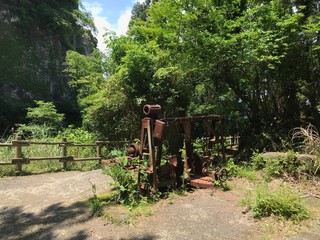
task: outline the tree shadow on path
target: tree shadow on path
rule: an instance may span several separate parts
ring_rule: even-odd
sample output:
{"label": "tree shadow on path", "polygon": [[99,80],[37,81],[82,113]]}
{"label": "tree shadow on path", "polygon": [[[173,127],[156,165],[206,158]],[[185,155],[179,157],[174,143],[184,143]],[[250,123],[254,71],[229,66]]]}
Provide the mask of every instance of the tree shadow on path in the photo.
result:
{"label": "tree shadow on path", "polygon": [[[26,212],[21,206],[17,207],[0,207],[0,240],[15,239],[25,239],[29,240],[36,239],[47,239],[45,240],[56,239],[80,240],[89,239],[94,239],[84,225],[79,231],[79,226],[72,228],[78,224],[85,224],[92,217],[85,202],[77,202],[73,204],[66,206],[61,203],[50,205],[38,213]],[[158,238],[153,235],[146,234],[141,236],[133,236],[129,238],[120,238],[120,240],[154,240]],[[108,231],[105,231],[106,239],[114,239],[112,238],[108,238]]]}
{"label": "tree shadow on path", "polygon": [[[86,202],[77,202],[68,206],[64,206],[60,203],[54,204],[47,207],[37,214],[38,213],[25,212],[22,207],[0,207],[0,239],[62,239],[53,231],[62,227],[71,226],[86,221],[90,215],[87,210]],[[88,235],[82,230],[72,233],[74,234],[67,239],[87,239]]]}

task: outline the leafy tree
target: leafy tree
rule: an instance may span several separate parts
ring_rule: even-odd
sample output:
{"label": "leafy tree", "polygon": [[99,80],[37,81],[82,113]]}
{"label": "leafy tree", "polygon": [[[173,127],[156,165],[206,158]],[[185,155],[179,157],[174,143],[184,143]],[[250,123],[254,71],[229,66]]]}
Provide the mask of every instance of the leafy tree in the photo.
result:
{"label": "leafy tree", "polygon": [[[83,110],[96,118],[91,122],[102,124],[103,120],[115,129],[120,128],[122,133],[128,134],[132,127],[123,128],[123,123],[134,124],[129,118],[138,119],[141,106],[146,103],[160,103],[163,107],[165,116],[174,116],[188,114],[223,114],[229,117],[229,131],[240,132],[243,143],[252,148],[274,148],[287,134],[290,129],[306,121],[319,123],[319,84],[319,6],[315,1],[257,0],[218,1],[214,0],[183,0],[179,1],[159,0],[153,2],[145,8],[136,7],[127,36],[117,37],[111,33],[106,34],[106,41],[110,54],[106,57],[105,80],[101,90],[95,94],[95,103]],[[126,108],[125,114],[121,108]],[[121,123],[122,115],[125,120]]]}
{"label": "leafy tree", "polygon": [[146,0],[146,1],[142,3],[138,2],[133,6],[132,12],[131,21],[139,18],[140,19],[144,21],[148,20],[147,19],[147,9],[149,9],[151,4],[151,0]]}
{"label": "leafy tree", "polygon": [[31,121],[27,124],[18,124],[17,132],[28,134],[32,134],[28,136],[38,138],[42,138],[50,136],[58,131],[62,126],[64,118],[64,114],[58,113],[53,103],[51,102],[46,102],[39,100],[41,101],[35,101],[37,107],[27,108],[27,117]]}

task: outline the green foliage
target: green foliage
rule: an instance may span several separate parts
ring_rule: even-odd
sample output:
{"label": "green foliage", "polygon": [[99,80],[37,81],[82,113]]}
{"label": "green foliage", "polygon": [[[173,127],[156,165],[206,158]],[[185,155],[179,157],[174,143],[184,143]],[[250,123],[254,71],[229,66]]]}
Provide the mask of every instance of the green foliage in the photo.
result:
{"label": "green foliage", "polygon": [[[319,122],[320,116],[318,109],[319,101],[318,87],[319,57],[317,32],[319,28],[318,21],[319,14],[316,4],[310,4],[307,8],[299,1],[211,1],[200,0],[195,2],[162,0],[135,6],[133,17],[127,36],[118,37],[109,32],[105,34],[107,47],[110,52],[100,63],[105,68],[92,71],[86,62],[83,69],[79,62],[77,69],[85,74],[74,78],[74,82],[81,83],[85,78],[93,92],[88,91],[87,86],[79,84],[79,100],[86,103],[83,107],[84,124],[92,129],[109,129],[101,134],[109,138],[121,135],[126,137],[137,129],[137,121],[140,117],[141,106],[146,103],[161,103],[165,117],[189,114],[224,114],[229,116],[228,130],[241,133],[243,144],[258,149],[271,149],[286,138],[288,130],[299,125],[302,119]],[[94,73],[106,78],[97,90],[89,83],[95,83]]]}
{"label": "green foliage", "polygon": [[292,190],[289,186],[283,185],[273,190],[269,189],[267,184],[262,184],[258,186],[254,195],[243,200],[245,204],[252,208],[254,216],[259,218],[263,217],[267,217],[273,215],[282,217],[286,219],[291,219],[296,221],[300,221],[309,218],[309,212],[304,203],[302,203],[300,195],[296,192]]}
{"label": "green foliage", "polygon": [[[61,142],[62,138],[66,138],[67,141],[76,144],[91,144],[95,143],[97,139],[96,135],[82,128],[75,128],[71,125],[66,128],[62,131],[60,131],[54,139],[54,141]],[[84,161],[72,163],[72,162],[68,163],[68,170],[74,170],[87,171],[101,168],[100,162],[95,160],[93,161]],[[96,147],[73,147],[68,149],[68,155],[71,155],[77,158],[81,158],[90,157],[96,156]]]}
{"label": "green foliage", "polygon": [[139,201],[139,193],[140,189],[139,188],[137,174],[136,174],[132,171],[127,171],[123,169],[123,167],[117,164],[112,166],[107,169],[107,174],[111,176],[114,180],[114,186],[117,190],[117,194],[116,201],[124,205],[134,206],[138,205]]}
{"label": "green foliage", "polygon": [[55,133],[60,129],[61,129],[64,118],[64,114],[58,113],[55,106],[52,102],[46,102],[39,100],[41,101],[35,101],[36,106],[32,108],[27,108],[27,113],[26,117],[30,120],[29,124],[18,124],[17,132],[26,134],[30,133],[30,137],[39,138],[37,139],[46,138],[51,136]]}
{"label": "green foliage", "polygon": [[233,159],[229,159],[227,162],[226,167],[225,167],[228,173],[228,176],[233,176],[242,178],[246,178],[251,181],[255,181],[257,178],[257,173],[251,166],[245,165],[244,164],[240,165],[235,164],[234,160]]}
{"label": "green foliage", "polygon": [[57,113],[55,106],[52,102],[46,102],[39,100],[41,101],[35,101],[35,102],[37,106],[33,108],[28,108],[27,111],[27,118],[30,119],[32,124],[44,124],[55,127],[61,127],[63,119],[64,119],[64,115],[62,114]]}
{"label": "green foliage", "polygon": [[55,138],[57,141],[61,141],[62,138],[66,138],[67,140],[67,141],[75,143],[94,143],[96,140],[97,139],[95,135],[92,133],[88,131],[81,128],[75,128],[74,126],[70,125],[62,131],[61,130]]}
{"label": "green foliage", "polygon": [[235,164],[234,159],[228,159],[227,163],[226,164],[226,170],[228,171],[228,175],[231,176],[237,176],[239,170],[239,166]]}
{"label": "green foliage", "polygon": [[302,157],[298,157],[297,154],[292,151],[288,151],[287,153],[278,153],[278,155],[274,157],[267,157],[260,153],[255,153],[252,158],[252,164],[254,169],[258,170],[262,170],[266,174],[268,178],[275,177],[279,177],[288,176],[295,177],[300,176],[301,173],[307,174],[312,176],[316,175],[319,168],[318,158],[316,156],[312,157],[310,156]]}
{"label": "green foliage", "polygon": [[223,191],[227,191],[231,190],[231,188],[227,182],[222,182],[218,180],[217,180],[215,181],[214,182],[214,187],[222,190]]}
{"label": "green foliage", "polygon": [[26,0],[19,2],[12,2],[10,5],[11,9],[19,18],[16,24],[24,31],[28,31],[36,26],[42,29],[46,29],[48,31],[54,31],[59,34],[63,40],[65,45],[69,47],[73,45],[70,38],[71,34],[80,35],[89,30],[95,31],[96,29],[94,25],[92,16],[83,6],[78,0],[74,0],[64,3],[54,0],[44,0],[39,3],[35,0]]}

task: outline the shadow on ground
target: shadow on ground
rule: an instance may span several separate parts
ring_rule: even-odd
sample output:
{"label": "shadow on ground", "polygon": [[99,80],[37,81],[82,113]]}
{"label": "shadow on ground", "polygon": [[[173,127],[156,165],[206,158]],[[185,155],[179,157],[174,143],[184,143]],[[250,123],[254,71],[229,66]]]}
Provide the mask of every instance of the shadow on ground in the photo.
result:
{"label": "shadow on ground", "polygon": [[[42,210],[38,213],[27,212],[21,207],[0,207],[0,239],[26,239],[30,240],[35,239],[63,239],[74,240],[95,239],[85,227],[86,222],[92,217],[85,202],[77,202],[71,205],[65,206],[61,203],[51,205]],[[128,238],[120,238],[120,240],[154,240],[158,237],[147,234],[140,236],[135,236]],[[109,239],[108,230],[106,229],[106,235],[104,239]]]}
{"label": "shadow on ground", "polygon": [[[57,239],[58,237],[53,231],[60,228],[65,228],[66,224],[71,226],[85,221],[90,216],[87,212],[87,207],[85,202],[78,202],[68,206],[63,206],[62,203],[54,204],[47,207],[38,213],[25,212],[22,207],[1,207],[0,218],[0,239]],[[82,230],[76,232],[67,239],[85,239],[89,236]]]}

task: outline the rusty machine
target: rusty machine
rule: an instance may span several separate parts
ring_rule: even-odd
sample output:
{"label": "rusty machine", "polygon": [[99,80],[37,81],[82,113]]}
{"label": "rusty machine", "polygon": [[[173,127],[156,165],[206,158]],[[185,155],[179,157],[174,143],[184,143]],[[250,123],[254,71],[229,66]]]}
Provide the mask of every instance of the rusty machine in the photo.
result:
{"label": "rusty machine", "polygon": [[[163,118],[158,118],[161,113],[161,106],[157,104],[154,105],[148,104],[143,107],[143,112],[146,117],[142,119],[141,126],[140,144],[131,144],[127,150],[131,158],[138,158],[140,162],[145,162],[147,166],[146,171],[148,175],[151,189],[155,191],[159,188],[164,187],[181,185],[187,178],[192,187],[207,188],[211,188],[215,180],[225,181],[228,176],[227,170],[223,168],[217,169],[217,163],[225,161],[224,132],[224,120],[222,116],[216,115],[209,115],[185,117]],[[207,131],[206,137],[199,138],[196,144],[193,134],[193,129],[194,125],[200,126]],[[171,153],[163,157],[164,141],[166,144],[166,153]]]}

